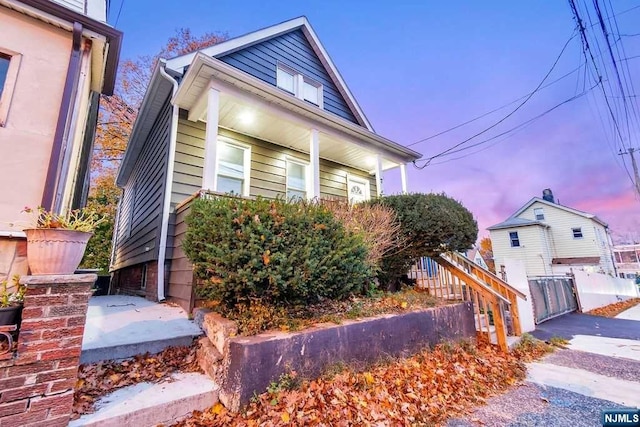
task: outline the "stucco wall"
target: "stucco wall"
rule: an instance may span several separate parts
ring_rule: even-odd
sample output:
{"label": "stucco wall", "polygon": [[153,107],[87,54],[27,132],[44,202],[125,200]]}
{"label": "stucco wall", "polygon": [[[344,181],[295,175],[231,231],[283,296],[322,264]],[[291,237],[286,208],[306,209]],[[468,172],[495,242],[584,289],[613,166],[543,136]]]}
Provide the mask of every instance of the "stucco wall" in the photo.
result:
{"label": "stucco wall", "polygon": [[584,312],[614,303],[632,298],[640,297],[640,292],[638,286],[630,279],[622,279],[603,274],[594,273],[590,273],[579,271],[574,271],[575,285],[581,310]]}
{"label": "stucco wall", "polygon": [[50,153],[66,76],[71,49],[71,33],[52,26],[0,6],[0,47],[22,54],[22,58],[16,84],[5,127],[0,127],[0,168],[3,182],[0,186],[2,193],[0,200],[0,231],[11,230],[9,223],[21,218],[20,212],[26,206],[36,207],[41,201]]}

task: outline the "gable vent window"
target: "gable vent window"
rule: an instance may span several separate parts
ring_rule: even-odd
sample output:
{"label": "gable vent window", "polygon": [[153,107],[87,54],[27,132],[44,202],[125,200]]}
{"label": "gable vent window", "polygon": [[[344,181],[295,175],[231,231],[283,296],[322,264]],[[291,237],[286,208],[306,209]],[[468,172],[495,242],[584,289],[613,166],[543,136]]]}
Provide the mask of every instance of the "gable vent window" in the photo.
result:
{"label": "gable vent window", "polygon": [[572,231],[574,239],[579,239],[583,238],[582,228],[572,228]]}
{"label": "gable vent window", "polygon": [[543,208],[535,208],[534,211],[535,219],[538,220],[544,220],[545,218]]}
{"label": "gable vent window", "polygon": [[313,104],[323,109],[323,88],[321,84],[306,76],[288,67],[278,63],[277,68],[277,86],[282,89],[290,93],[298,98]]}
{"label": "gable vent window", "polygon": [[518,232],[510,232],[509,235],[510,239],[511,247],[520,247],[520,242],[518,234]]}

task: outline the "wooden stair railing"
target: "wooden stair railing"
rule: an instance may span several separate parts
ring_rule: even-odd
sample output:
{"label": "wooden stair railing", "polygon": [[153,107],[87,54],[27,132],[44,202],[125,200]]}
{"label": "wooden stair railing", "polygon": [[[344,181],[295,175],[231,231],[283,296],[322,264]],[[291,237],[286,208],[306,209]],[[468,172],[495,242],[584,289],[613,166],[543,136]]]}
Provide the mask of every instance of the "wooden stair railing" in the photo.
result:
{"label": "wooden stair railing", "polygon": [[492,337],[491,322],[495,326],[496,340],[499,347],[502,351],[508,351],[507,332],[505,317],[505,308],[509,307],[512,313],[514,309],[510,300],[487,284],[444,256],[432,258],[441,268],[437,269],[434,277],[429,278],[427,285],[432,293],[439,298],[469,301],[473,303],[475,314],[476,327],[481,334],[487,334],[490,342]]}
{"label": "wooden stair railing", "polygon": [[522,334],[521,324],[518,311],[517,298],[527,299],[526,295],[503,280],[494,274],[475,263],[471,260],[460,254],[455,252],[451,252],[441,255],[442,258],[446,259],[453,264],[461,267],[466,271],[488,285],[497,292],[509,300],[510,306],[510,311],[514,335],[519,336]]}

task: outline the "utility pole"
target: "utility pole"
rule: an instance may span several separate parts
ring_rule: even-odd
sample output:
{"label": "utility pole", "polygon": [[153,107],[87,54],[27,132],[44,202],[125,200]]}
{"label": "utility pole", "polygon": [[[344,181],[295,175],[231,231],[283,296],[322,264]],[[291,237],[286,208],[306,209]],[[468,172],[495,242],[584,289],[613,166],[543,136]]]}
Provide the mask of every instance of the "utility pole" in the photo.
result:
{"label": "utility pole", "polygon": [[624,155],[629,154],[631,158],[632,165],[634,173],[635,187],[638,194],[640,195],[640,175],[634,154],[635,153],[637,149],[630,147],[624,152],[623,153],[621,149],[618,155]]}

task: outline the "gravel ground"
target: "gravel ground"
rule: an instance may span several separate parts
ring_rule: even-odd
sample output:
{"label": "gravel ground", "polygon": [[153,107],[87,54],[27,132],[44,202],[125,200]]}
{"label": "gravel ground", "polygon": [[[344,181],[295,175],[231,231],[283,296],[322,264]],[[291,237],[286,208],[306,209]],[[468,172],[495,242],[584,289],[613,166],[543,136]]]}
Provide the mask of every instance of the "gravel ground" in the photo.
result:
{"label": "gravel ground", "polygon": [[603,375],[630,381],[640,382],[640,362],[628,359],[616,358],[590,353],[580,351],[564,349],[565,350],[557,350],[553,353],[545,357],[542,362],[566,367],[582,369]]}
{"label": "gravel ground", "polygon": [[515,387],[505,394],[488,399],[487,405],[474,408],[466,417],[449,420],[447,427],[463,427],[478,426],[501,427],[550,426],[577,426],[592,427],[601,426],[601,410],[606,409],[622,408],[622,406],[603,400],[588,397],[564,390],[550,387],[543,387],[530,383],[525,384]]}

